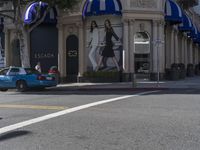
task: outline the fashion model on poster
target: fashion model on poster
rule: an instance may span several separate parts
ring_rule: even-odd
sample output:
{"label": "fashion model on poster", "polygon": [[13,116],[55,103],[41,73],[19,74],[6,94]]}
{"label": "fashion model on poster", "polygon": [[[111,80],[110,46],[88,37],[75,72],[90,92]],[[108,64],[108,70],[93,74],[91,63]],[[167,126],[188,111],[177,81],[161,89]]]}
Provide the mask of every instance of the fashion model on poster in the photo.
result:
{"label": "fashion model on poster", "polygon": [[100,58],[98,62],[98,67],[97,65],[96,71],[98,71],[98,70],[101,65],[103,61],[103,59],[108,58],[110,58],[111,57],[113,61],[116,66],[118,71],[120,71],[120,68],[115,55],[114,52],[113,48],[113,44],[112,37],[114,37],[118,42],[119,40],[119,38],[114,31],[111,25],[111,24],[110,20],[106,19],[104,23],[105,31],[106,35],[105,36],[105,46],[101,54]]}
{"label": "fashion model on poster", "polygon": [[89,58],[92,64],[93,70],[95,71],[97,67],[96,56],[96,51],[98,50],[99,40],[99,31],[98,26],[96,22],[97,21],[92,21],[91,24],[90,31],[91,39],[89,43],[90,52],[89,53]]}

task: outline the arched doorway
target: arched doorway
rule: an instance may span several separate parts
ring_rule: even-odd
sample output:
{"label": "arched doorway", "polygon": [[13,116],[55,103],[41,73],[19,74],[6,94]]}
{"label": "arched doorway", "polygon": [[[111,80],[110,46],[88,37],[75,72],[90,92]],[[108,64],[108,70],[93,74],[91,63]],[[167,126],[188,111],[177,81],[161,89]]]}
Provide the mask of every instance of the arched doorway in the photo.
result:
{"label": "arched doorway", "polygon": [[134,50],[135,64],[135,72],[138,76],[139,77],[149,77],[150,67],[150,39],[149,35],[145,32],[137,32],[134,36],[134,46],[135,52]]}
{"label": "arched doorway", "polygon": [[77,82],[77,78],[79,69],[79,40],[77,36],[75,35],[71,35],[67,37],[66,44],[66,63],[67,79],[68,82]]}

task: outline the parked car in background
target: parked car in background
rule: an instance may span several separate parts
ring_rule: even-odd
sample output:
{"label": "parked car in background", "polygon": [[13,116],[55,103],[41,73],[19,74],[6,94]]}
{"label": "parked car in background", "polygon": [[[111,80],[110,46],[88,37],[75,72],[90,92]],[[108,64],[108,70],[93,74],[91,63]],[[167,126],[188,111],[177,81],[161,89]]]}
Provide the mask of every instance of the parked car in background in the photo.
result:
{"label": "parked car in background", "polygon": [[0,71],[0,90],[2,91],[6,91],[9,89],[15,89],[16,87],[17,91],[23,92],[31,88],[43,88],[55,86],[57,85],[57,82],[53,76],[46,74],[42,74],[40,73],[36,70],[32,68],[14,67],[8,67],[10,68],[5,68]]}

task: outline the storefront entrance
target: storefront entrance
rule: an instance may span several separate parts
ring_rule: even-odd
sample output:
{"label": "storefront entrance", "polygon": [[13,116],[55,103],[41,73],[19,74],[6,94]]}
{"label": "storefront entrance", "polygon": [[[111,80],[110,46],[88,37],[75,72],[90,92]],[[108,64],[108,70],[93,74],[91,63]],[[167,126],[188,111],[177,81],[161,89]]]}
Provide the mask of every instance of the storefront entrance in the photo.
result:
{"label": "storefront entrance", "polygon": [[135,50],[134,54],[135,60],[135,73],[136,73],[138,78],[149,78],[150,68],[150,40],[149,35],[145,32],[137,32],[134,37],[134,42]]}
{"label": "storefront entrance", "polygon": [[79,64],[78,58],[79,54],[78,49],[79,51],[79,41],[77,36],[76,35],[72,35],[68,36],[68,37],[66,41],[66,52],[67,50],[66,56],[67,54],[66,59],[67,60],[66,63],[67,79],[68,82],[77,82],[77,79],[79,67],[78,68]]}

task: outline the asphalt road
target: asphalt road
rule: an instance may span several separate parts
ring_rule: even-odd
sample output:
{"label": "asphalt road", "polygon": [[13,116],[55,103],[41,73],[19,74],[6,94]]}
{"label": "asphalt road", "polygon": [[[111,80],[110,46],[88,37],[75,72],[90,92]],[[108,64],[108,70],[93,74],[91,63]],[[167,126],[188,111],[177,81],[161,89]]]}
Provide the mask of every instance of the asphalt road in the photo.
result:
{"label": "asphalt road", "polygon": [[200,90],[196,89],[166,90],[143,94],[148,91],[111,91],[107,90],[91,91],[67,90],[62,89],[56,90],[51,89],[40,92],[34,91],[23,93],[18,93],[11,91],[0,94],[0,150],[200,150]]}

